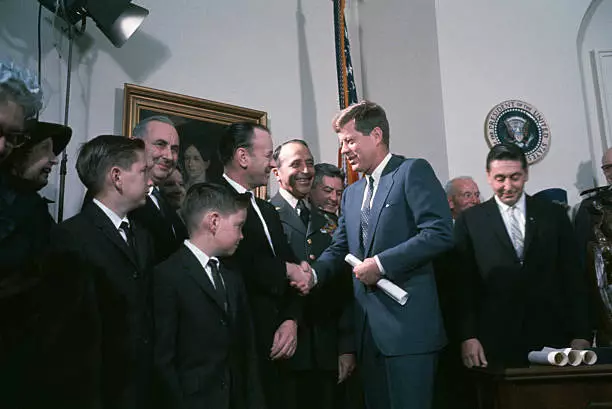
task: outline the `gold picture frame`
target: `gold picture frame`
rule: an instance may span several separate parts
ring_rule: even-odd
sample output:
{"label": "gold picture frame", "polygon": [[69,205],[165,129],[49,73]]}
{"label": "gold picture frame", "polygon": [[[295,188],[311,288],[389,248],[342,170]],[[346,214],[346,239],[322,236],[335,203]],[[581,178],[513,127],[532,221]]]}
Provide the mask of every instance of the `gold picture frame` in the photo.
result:
{"label": "gold picture frame", "polygon": [[[184,149],[188,148],[187,144],[195,144],[200,152],[208,152],[208,168],[219,177],[222,167],[216,153],[216,147],[225,127],[233,123],[247,121],[267,126],[267,116],[266,112],[194,97],[176,93],[125,83],[124,90],[123,134],[131,137],[134,126],[141,120],[154,115],[163,115],[169,117],[175,124],[181,140],[182,151],[178,158],[181,162]],[[267,190],[264,186],[256,189],[256,196],[265,200],[267,196]]]}

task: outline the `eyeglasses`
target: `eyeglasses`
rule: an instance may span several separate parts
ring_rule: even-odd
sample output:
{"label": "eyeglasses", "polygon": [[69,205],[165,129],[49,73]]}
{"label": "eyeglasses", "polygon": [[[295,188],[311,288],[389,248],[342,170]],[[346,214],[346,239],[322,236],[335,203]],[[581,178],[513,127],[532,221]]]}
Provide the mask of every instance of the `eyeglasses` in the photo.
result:
{"label": "eyeglasses", "polygon": [[470,192],[465,192],[459,195],[465,199],[480,198],[480,193],[478,192],[474,193]]}
{"label": "eyeglasses", "polygon": [[26,132],[22,131],[6,131],[0,126],[0,137],[4,137],[9,144],[14,148],[18,148],[22,146],[30,140],[30,136]]}

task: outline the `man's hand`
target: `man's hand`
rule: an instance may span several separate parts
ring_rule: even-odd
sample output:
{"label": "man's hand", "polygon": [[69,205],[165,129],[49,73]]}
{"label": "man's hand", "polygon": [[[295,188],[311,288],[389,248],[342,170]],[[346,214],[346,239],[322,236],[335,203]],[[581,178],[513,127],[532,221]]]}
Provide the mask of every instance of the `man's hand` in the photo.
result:
{"label": "man's hand", "polygon": [[590,347],[591,345],[589,341],[584,339],[573,339],[570,344],[570,348],[572,349],[579,350],[583,350]]}
{"label": "man's hand", "polygon": [[290,281],[290,285],[294,287],[299,290],[302,295],[307,295],[312,287],[314,286],[314,279],[310,265],[307,262],[303,261],[298,265],[291,263],[286,263],[287,272],[287,276]]}
{"label": "man's hand", "polygon": [[273,360],[291,358],[295,352],[297,345],[297,323],[293,320],[285,320],[278,328],[275,333],[270,353],[270,358]]}
{"label": "man's hand", "polygon": [[343,382],[351,375],[354,370],[356,366],[356,362],[355,355],[350,353],[348,354],[343,354],[338,357],[338,384]]}
{"label": "man's hand", "polygon": [[462,359],[464,364],[467,368],[478,367],[487,367],[488,363],[485,355],[484,350],[480,342],[477,338],[472,338],[462,342],[461,347],[461,351]]}
{"label": "man's hand", "polygon": [[374,258],[366,258],[362,263],[353,268],[353,272],[359,281],[367,285],[372,286],[376,284],[381,278],[381,273],[376,262]]}

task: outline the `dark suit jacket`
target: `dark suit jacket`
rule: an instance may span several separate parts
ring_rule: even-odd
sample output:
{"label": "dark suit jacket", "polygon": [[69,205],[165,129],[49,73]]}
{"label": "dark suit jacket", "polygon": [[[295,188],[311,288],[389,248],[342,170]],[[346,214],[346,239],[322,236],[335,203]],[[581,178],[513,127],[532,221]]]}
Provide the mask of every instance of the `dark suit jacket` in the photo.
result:
{"label": "dark suit jacket", "polygon": [[104,408],[148,408],[151,390],[150,385],[152,366],[152,318],[150,308],[150,270],[153,258],[151,238],[135,221],[131,222],[136,244],[135,255],[129,248],[111,221],[95,203],[88,203],[79,214],[60,224],[52,232],[52,257],[90,277],[93,281],[95,309],[91,320],[98,320],[101,333],[100,345],[96,355],[100,364],[100,396]]}
{"label": "dark suit jacket", "polygon": [[163,214],[156,206],[148,195],[145,205],[136,209],[131,212],[130,217],[137,221],[140,225],[147,229],[153,240],[155,259],[156,264],[162,262],[178,249],[182,244],[184,240],[188,238],[186,227],[176,212],[169,207],[162,197],[160,201],[160,206],[164,210]]}
{"label": "dark suit jacket", "polygon": [[[320,369],[336,371],[338,367],[338,355],[355,352],[353,325],[352,281],[350,271],[347,265],[343,274],[338,274],[326,286],[315,288],[305,299],[302,325],[298,326],[298,346],[295,354],[291,360],[292,368],[302,370]],[[298,259],[312,263],[331,243],[332,234],[337,226],[337,218],[333,215],[325,216],[319,209],[311,209],[309,225],[306,227],[295,211],[278,192],[270,201],[279,213],[288,242]]]}
{"label": "dark suit jacket", "polygon": [[220,270],[227,293],[227,311],[225,311],[206,272],[192,252],[183,245],[177,252],[155,269],[154,308],[156,327],[155,366],[161,376],[165,407],[169,409],[232,409],[263,408],[263,399],[257,371],[253,329],[245,290],[240,276],[221,265]]}
{"label": "dark suit jacket", "polygon": [[361,342],[367,316],[373,339],[382,354],[388,356],[427,353],[439,350],[445,345],[446,339],[438,302],[435,280],[431,260],[452,246],[451,217],[445,194],[429,163],[422,159],[406,159],[400,156],[393,155],[382,173],[373,201],[368,227],[368,241],[365,245],[365,252],[360,249],[360,228],[361,206],[366,185],[365,179],[355,182],[346,189],[342,199],[342,215],[331,245],[319,258],[314,266],[322,286],[329,277],[342,269],[345,255],[351,253],[360,259],[377,255],[385,271],[386,277],[409,293],[411,298],[402,306],[380,291],[369,291],[354,277],[354,291],[356,302],[356,339]]}
{"label": "dark suit jacket", "polygon": [[[269,356],[274,334],[282,322],[286,320],[302,320],[302,300],[297,291],[290,287],[286,274],[286,262],[297,262],[296,258],[287,242],[278,213],[270,203],[257,198],[256,201],[268,228],[274,247],[276,255],[272,251],[259,217],[252,206],[248,208],[246,221],[243,227],[243,238],[233,256],[221,260],[228,268],[241,273],[248,293],[255,330],[257,347],[261,357]],[[220,182],[235,191],[223,177]]]}
{"label": "dark suit jacket", "polygon": [[544,346],[568,347],[570,340],[577,338],[590,339],[586,309],[585,286],[584,277],[579,267],[575,239],[568,217],[561,206],[526,196],[526,221],[523,264],[518,260],[495,199],[491,199],[462,213],[455,223],[455,236],[461,276],[458,294],[460,298],[460,339],[478,338],[482,344],[489,363],[510,366],[525,364],[528,350],[540,349]]}

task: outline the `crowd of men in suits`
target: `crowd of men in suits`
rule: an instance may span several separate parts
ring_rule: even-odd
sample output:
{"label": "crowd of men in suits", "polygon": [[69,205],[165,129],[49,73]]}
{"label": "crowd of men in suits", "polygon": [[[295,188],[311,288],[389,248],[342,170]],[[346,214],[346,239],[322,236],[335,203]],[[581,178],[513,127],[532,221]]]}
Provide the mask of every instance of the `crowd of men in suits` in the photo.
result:
{"label": "crowd of men in suits", "polygon": [[[590,346],[585,281],[574,234],[564,208],[524,193],[529,171],[523,152],[515,145],[495,145],[486,157],[486,172],[494,197],[482,204],[477,184],[468,177],[455,178],[443,189],[427,160],[406,158],[390,153],[390,127],[383,108],[367,100],[345,108],[333,120],[343,156],[364,177],[344,190],[344,174],[333,165],[317,164],[305,140],[292,139],[274,148],[269,128],[253,123],[232,123],[220,140],[218,154],[225,171],[219,180],[192,185],[185,193],[177,166],[180,138],[170,118],[151,116],[135,126],[132,137],[100,135],[82,145],[75,166],[87,193],[81,212],[56,226],[38,192],[71,137],[70,128],[35,120],[42,98],[37,80],[20,68],[0,62],[0,317],[0,395],[6,408],[245,408],[294,409],[460,407],[462,367],[526,365],[527,352],[545,346],[583,348]],[[375,286],[384,277],[409,294],[403,306]],[[280,190],[269,202],[253,195],[256,188],[267,185],[271,172]],[[350,253],[363,262],[351,268],[343,259]]]}

